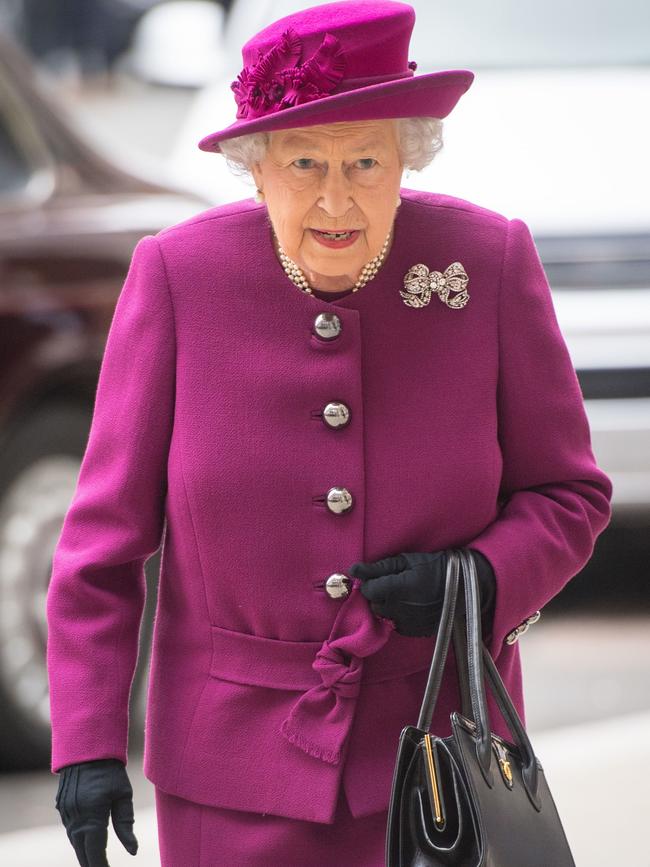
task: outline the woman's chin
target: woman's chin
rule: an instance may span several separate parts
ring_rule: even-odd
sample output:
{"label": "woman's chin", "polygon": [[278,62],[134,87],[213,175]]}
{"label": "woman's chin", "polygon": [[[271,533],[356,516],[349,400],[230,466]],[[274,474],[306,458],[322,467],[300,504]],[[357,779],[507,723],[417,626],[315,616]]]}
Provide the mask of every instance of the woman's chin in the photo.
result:
{"label": "woman's chin", "polygon": [[329,277],[336,277],[359,272],[368,261],[367,257],[360,256],[358,250],[353,251],[344,249],[338,250],[322,248],[317,251],[310,250],[308,256],[301,256],[305,265],[304,272],[310,271],[316,274]]}
{"label": "woman's chin", "polygon": [[351,276],[359,273],[364,263],[358,264],[352,262],[348,263],[341,261],[330,261],[328,262],[311,262],[306,269],[303,269],[307,277],[311,276],[310,282],[317,285],[324,280],[340,282],[341,286],[332,285],[330,288],[345,288],[345,286],[354,282],[356,277]]}

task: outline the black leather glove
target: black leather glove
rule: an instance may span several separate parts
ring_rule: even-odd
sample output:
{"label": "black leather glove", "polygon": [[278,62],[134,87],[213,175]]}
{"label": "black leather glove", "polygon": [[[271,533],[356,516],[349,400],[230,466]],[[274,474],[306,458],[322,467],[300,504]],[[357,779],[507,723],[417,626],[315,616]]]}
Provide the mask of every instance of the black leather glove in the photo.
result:
{"label": "black leather glove", "polygon": [[56,809],[59,811],[69,839],[75,850],[79,864],[83,867],[109,867],[106,853],[109,815],[112,815],[112,822],[116,835],[130,854],[135,855],[138,848],[138,842],[132,830],[134,822],[133,791],[124,763],[114,758],[78,762],[60,769],[59,783],[56,799]]}
{"label": "black leather glove", "polygon": [[[444,551],[431,552],[402,553],[370,563],[356,562],[348,569],[349,574],[363,581],[359,591],[370,601],[371,609],[376,615],[391,619],[395,622],[396,631],[405,636],[433,636],[437,630],[444,599],[447,559]],[[475,556],[481,605],[482,636],[484,641],[490,636],[496,593],[496,578],[490,562],[478,551],[468,548]]]}

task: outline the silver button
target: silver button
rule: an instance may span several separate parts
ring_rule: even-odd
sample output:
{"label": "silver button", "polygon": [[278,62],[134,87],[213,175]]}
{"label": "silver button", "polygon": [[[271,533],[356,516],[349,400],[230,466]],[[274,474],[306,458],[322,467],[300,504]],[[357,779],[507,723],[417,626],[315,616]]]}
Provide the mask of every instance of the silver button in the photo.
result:
{"label": "silver button", "polygon": [[337,314],[328,312],[322,312],[316,317],[314,323],[314,331],[318,336],[328,340],[336,338],[341,333],[341,320]]}
{"label": "silver button", "polygon": [[350,580],[346,575],[339,573],[334,573],[328,577],[325,583],[325,589],[329,596],[333,598],[339,598],[348,596]]}
{"label": "silver button", "polygon": [[532,615],[523,621],[513,630],[506,636],[505,640],[507,644],[512,645],[518,640],[520,636],[526,632],[530,625],[538,621],[542,613],[538,610]]}
{"label": "silver button", "polygon": [[326,499],[328,508],[335,514],[340,514],[350,509],[353,501],[352,496],[346,488],[332,487],[327,493]]}
{"label": "silver button", "polygon": [[349,423],[350,415],[350,411],[348,407],[345,403],[337,401],[332,401],[326,405],[322,413],[324,422],[329,426],[333,428],[343,427]]}

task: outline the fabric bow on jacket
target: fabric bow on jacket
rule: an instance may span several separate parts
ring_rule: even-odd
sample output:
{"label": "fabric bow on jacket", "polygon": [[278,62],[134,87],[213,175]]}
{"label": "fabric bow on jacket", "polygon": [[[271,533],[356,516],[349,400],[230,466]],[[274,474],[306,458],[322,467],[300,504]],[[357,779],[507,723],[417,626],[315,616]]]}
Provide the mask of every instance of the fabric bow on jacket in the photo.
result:
{"label": "fabric bow on jacket", "polygon": [[349,595],[341,604],[329,635],[318,652],[312,666],[320,674],[321,682],[303,693],[295,703],[280,727],[281,733],[293,744],[314,757],[338,765],[353,720],[356,700],[360,689],[364,658],[380,650],[386,644],[396,624],[374,616],[360,591],[361,581],[353,577]]}

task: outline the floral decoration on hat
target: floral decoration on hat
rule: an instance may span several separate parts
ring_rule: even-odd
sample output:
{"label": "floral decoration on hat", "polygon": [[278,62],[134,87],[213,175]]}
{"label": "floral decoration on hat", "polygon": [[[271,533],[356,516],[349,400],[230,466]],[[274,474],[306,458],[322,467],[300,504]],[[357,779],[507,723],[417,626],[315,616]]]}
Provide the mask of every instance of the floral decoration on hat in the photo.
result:
{"label": "floral decoration on hat", "polygon": [[[407,272],[404,278],[405,291],[400,290],[400,295],[407,306],[418,308],[428,305],[433,294],[437,294],[441,301],[451,308],[463,308],[470,298],[466,288],[470,280],[461,262],[452,262],[443,273],[436,271],[430,271],[428,267],[421,263],[412,266]],[[454,293],[450,298],[450,293]]]}
{"label": "floral decoration on hat", "polygon": [[329,95],[342,79],[345,68],[345,58],[339,40],[330,33],[326,33],[320,46],[314,54],[303,63],[299,62],[303,48],[301,37],[291,28],[286,29],[277,43],[265,52],[260,51],[257,62],[244,67],[231,85],[238,107],[236,118],[254,118]]}

